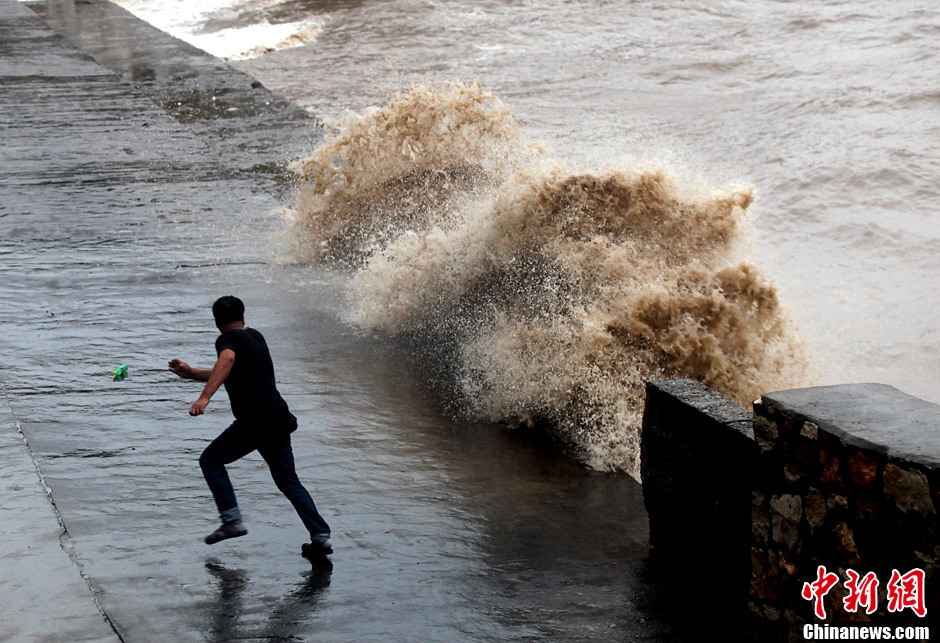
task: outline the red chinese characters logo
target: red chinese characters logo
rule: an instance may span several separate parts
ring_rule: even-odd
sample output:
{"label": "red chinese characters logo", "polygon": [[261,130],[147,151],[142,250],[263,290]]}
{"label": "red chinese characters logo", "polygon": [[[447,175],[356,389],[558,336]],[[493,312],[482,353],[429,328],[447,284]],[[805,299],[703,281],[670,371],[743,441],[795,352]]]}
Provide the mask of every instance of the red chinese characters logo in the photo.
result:
{"label": "red chinese characters logo", "polygon": [[893,612],[898,612],[910,607],[914,613],[921,617],[926,615],[924,588],[925,572],[920,569],[915,569],[903,575],[896,570],[892,570],[892,575],[887,587],[888,611]]}
{"label": "red chinese characters logo", "polygon": [[807,600],[814,600],[814,610],[817,617],[821,619],[826,619],[826,613],[823,601],[824,596],[838,583],[838,577],[836,574],[827,572],[825,566],[819,566],[817,570],[817,580],[811,583],[804,583],[802,591],[802,597]]}
{"label": "red chinese characters logo", "polygon": [[879,582],[874,572],[869,572],[863,577],[850,568],[845,571],[850,578],[844,584],[849,593],[842,601],[847,612],[856,612],[860,607],[865,608],[867,614],[875,613],[877,606],[877,590]]}
{"label": "red chinese characters logo", "polygon": [[[902,575],[894,569],[887,585],[887,608],[889,612],[898,612],[910,608],[918,617],[924,617],[926,613],[924,585],[925,585],[925,572],[918,568]],[[848,579],[843,583],[848,593],[843,599],[843,605],[846,611],[854,613],[861,608],[869,615],[877,610],[879,580],[874,572],[868,572],[863,576],[851,569],[846,569]],[[820,619],[826,619],[826,614],[823,599],[831,589],[838,584],[839,578],[835,573],[828,572],[824,566],[818,566],[816,581],[804,583],[801,594],[804,599],[814,601],[814,614]]]}

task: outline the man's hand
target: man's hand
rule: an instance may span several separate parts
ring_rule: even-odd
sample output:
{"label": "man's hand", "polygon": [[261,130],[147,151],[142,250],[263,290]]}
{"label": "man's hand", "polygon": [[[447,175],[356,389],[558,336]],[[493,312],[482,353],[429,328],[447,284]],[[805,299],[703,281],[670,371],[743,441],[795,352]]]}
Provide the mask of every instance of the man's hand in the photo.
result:
{"label": "man's hand", "polygon": [[189,411],[190,415],[195,417],[203,414],[210,401],[210,399],[204,395],[202,395],[194,402]]}
{"label": "man's hand", "polygon": [[168,362],[169,370],[184,379],[191,379],[204,382],[208,381],[210,374],[209,370],[193,368],[188,364],[178,359],[173,359]]}
{"label": "man's hand", "polygon": [[186,363],[178,359],[173,359],[169,361],[169,370],[171,371],[180,377],[186,379],[194,379],[194,369]]}
{"label": "man's hand", "polygon": [[213,368],[209,371],[198,369],[193,369],[183,362],[173,359],[170,363],[170,369],[182,377],[187,377],[207,382],[202,394],[190,408],[189,414],[194,417],[203,414],[211,398],[228,377],[234,365],[235,359],[235,353],[232,349],[226,348],[220,354]]}

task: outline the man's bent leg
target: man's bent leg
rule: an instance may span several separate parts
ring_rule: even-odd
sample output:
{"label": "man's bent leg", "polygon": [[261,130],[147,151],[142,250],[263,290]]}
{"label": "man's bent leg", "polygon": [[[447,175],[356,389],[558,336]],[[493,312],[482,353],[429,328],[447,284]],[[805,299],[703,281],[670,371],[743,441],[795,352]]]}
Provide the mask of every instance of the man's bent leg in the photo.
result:
{"label": "man's bent leg", "polygon": [[268,464],[272,476],[278,488],[288,499],[294,507],[311,536],[313,542],[323,544],[329,544],[330,527],[319,513],[314,502],[309,493],[299,480],[296,474],[289,433],[282,437],[274,439],[259,447],[259,452]]}
{"label": "man's bent leg", "polygon": [[241,515],[237,505],[235,493],[224,465],[235,461],[246,455],[255,449],[255,445],[237,429],[237,425],[233,424],[214,440],[204,451],[200,457],[200,464],[205,478],[215,500],[223,525],[205,540],[210,544],[228,538],[244,535],[248,532],[241,524]]}

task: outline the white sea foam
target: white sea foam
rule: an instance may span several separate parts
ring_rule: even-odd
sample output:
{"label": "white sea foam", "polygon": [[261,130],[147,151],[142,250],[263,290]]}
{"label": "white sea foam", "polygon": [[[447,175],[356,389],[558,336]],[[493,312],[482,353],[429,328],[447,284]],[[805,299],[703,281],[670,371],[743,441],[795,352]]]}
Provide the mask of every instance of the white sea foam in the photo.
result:
{"label": "white sea foam", "polygon": [[286,21],[271,21],[269,12],[288,0],[213,0],[197,3],[180,1],[156,2],[145,0],[116,0],[118,4],[151,23],[159,25],[167,32],[217,57],[233,60],[241,60],[255,57],[263,54],[304,45],[315,42],[329,18],[326,14],[307,16],[300,20]]}

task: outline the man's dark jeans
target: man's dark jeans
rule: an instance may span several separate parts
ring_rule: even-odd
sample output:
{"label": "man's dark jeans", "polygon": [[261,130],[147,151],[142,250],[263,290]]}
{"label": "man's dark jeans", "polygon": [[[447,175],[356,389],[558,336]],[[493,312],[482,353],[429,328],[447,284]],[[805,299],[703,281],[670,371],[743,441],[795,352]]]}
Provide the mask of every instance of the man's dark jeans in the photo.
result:
{"label": "man's dark jeans", "polygon": [[278,488],[291,502],[313,539],[330,534],[330,528],[318,512],[313,500],[296,475],[289,432],[260,440],[253,436],[253,427],[246,427],[236,421],[212,442],[200,456],[200,466],[220,512],[224,517],[237,507],[236,497],[225,466],[243,457],[256,449],[268,465],[273,479]]}

